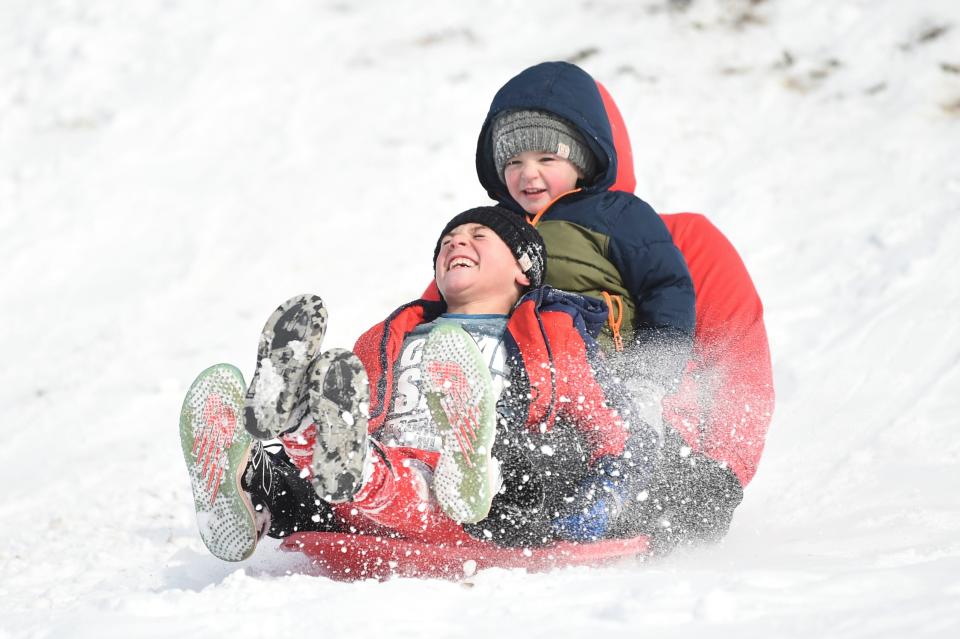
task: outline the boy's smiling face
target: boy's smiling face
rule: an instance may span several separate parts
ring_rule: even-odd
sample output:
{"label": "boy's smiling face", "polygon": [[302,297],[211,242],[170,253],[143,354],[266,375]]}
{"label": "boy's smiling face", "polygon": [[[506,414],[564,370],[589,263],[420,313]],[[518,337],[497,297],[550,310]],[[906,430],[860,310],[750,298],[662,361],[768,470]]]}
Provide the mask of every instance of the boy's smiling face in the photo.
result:
{"label": "boy's smiling face", "polygon": [[496,233],[486,226],[476,223],[467,223],[454,228],[441,239],[440,248],[435,265],[435,277],[438,288],[452,313],[508,313],[529,281],[511,250]]}
{"label": "boy's smiling face", "polygon": [[534,214],[538,212],[558,196],[575,189],[578,178],[582,177],[573,163],[553,153],[526,151],[508,160],[504,170],[504,180],[510,194],[527,213]]}

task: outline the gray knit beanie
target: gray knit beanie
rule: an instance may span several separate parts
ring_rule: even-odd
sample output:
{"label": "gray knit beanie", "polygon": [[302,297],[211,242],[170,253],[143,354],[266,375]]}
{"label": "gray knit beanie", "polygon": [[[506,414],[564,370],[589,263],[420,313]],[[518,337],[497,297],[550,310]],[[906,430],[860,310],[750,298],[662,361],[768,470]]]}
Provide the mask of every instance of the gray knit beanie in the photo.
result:
{"label": "gray knit beanie", "polygon": [[589,181],[595,174],[597,162],[585,139],[572,123],[548,112],[533,110],[516,110],[503,113],[494,120],[492,127],[493,155],[498,176],[503,182],[506,163],[512,158],[526,151],[554,153],[575,165],[583,174],[585,180]]}

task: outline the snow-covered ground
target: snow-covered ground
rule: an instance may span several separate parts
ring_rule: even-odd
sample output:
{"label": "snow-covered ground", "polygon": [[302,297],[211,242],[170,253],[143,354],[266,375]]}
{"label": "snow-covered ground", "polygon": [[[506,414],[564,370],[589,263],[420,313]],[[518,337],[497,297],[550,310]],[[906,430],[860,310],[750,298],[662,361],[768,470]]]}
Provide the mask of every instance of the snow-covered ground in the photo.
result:
{"label": "snow-covered ground", "polygon": [[[443,2],[3,0],[0,4],[0,420],[0,637],[415,636],[579,636],[896,637],[959,636],[960,617],[960,207],[960,5],[954,0],[775,0]],[[362,329],[424,288],[436,231],[454,212],[487,201],[473,173],[475,136],[495,89],[520,69],[547,58],[576,60],[611,89],[627,119],[637,159],[638,193],[660,211],[704,211],[738,246],[765,301],[779,401],[764,460],[724,543],[649,562],[539,574],[491,569],[463,584],[403,579],[345,584],[303,574],[304,562],[268,541],[244,564],[224,564],[208,555],[198,536],[176,431],[182,395],[196,373],[213,362],[230,361],[250,375],[260,326],[277,303],[297,292],[318,292],[332,310],[328,344],[349,346]]]}

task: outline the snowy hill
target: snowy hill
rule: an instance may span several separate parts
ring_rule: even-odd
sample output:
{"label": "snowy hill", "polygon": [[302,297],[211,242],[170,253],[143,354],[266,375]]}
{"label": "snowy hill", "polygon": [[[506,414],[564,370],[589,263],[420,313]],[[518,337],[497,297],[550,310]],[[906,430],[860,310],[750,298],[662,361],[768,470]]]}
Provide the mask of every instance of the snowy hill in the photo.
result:
{"label": "snowy hill", "polygon": [[[960,5],[956,1],[674,0],[447,4],[438,2],[234,2],[7,0],[0,6],[0,342],[0,422],[6,430],[0,466],[0,638],[14,637],[325,636],[491,636],[506,626],[522,637],[630,636],[845,637],[956,636],[960,623],[960,276]],[[487,571],[465,585],[402,579],[342,584],[303,574],[304,562],[264,542],[250,562],[225,565],[207,554],[197,534],[176,428],[182,395],[197,371],[224,360],[252,374],[258,332],[275,305],[295,292],[319,292],[332,310],[328,344],[348,347],[360,331],[423,290],[436,231],[453,213],[487,201],[473,173],[475,137],[494,91],[523,67],[549,58],[575,60],[612,90],[628,123],[637,162],[638,193],[659,210],[705,212],[739,248],[765,301],[779,401],[762,463],[725,542],[658,561],[530,575],[520,571]]]}

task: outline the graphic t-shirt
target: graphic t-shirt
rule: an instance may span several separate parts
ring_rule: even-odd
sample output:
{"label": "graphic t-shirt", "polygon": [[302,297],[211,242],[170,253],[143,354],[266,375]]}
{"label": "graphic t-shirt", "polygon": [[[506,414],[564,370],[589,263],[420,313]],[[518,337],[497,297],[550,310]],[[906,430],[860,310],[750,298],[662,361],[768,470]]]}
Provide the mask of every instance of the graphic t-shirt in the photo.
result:
{"label": "graphic t-shirt", "polygon": [[392,390],[393,398],[390,411],[380,432],[380,441],[389,446],[406,446],[433,451],[440,450],[439,437],[420,387],[420,368],[425,340],[430,330],[441,323],[457,323],[474,338],[490,370],[493,383],[494,398],[498,398],[504,386],[507,377],[505,349],[503,345],[503,336],[508,319],[507,315],[473,315],[445,314],[431,322],[417,326],[404,340],[400,355],[395,365],[395,386]]}

